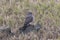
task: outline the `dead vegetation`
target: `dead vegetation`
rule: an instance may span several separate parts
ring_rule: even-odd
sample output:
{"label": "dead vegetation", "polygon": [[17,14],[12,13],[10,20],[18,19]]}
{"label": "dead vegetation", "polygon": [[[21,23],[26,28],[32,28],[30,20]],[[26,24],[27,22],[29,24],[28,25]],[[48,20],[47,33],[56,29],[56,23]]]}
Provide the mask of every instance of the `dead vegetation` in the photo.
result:
{"label": "dead vegetation", "polygon": [[[0,40],[60,40],[60,0],[0,0],[0,28],[1,30],[1,26],[4,31],[0,32]],[[25,17],[28,11],[31,11],[32,12],[34,16],[34,20],[32,24],[35,26],[33,27],[32,26],[27,28],[24,33],[18,33],[20,32],[19,28],[23,27],[24,21],[25,21]],[[38,23],[42,26],[41,27],[37,32],[37,29],[35,28],[33,28],[38,26],[36,26],[38,22],[40,22]],[[9,34],[9,31],[6,30],[10,30],[11,29],[11,32],[15,34]],[[6,29],[5,31],[5,27],[9,27],[10,29]],[[40,27],[39,25],[38,29]]]}

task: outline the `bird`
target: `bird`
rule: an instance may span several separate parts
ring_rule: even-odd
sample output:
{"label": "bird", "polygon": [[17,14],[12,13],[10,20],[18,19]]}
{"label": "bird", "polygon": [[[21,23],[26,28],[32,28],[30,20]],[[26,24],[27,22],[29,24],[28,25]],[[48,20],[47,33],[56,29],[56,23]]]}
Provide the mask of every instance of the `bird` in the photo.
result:
{"label": "bird", "polygon": [[24,31],[33,20],[33,17],[32,12],[28,12],[28,15],[27,13],[26,17],[24,24],[23,29]]}

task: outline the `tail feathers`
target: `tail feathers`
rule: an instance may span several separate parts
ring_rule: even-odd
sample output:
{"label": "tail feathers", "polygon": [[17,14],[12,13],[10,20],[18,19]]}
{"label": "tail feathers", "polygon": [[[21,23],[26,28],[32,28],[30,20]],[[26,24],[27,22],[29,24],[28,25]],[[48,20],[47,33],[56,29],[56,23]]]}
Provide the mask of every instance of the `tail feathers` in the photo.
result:
{"label": "tail feathers", "polygon": [[24,31],[27,27],[27,25],[24,25],[23,28]]}

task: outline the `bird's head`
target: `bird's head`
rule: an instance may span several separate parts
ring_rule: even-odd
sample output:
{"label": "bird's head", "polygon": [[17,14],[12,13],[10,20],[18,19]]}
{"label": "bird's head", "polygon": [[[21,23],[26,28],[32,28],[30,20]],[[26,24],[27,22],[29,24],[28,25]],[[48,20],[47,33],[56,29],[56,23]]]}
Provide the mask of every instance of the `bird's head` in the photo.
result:
{"label": "bird's head", "polygon": [[27,16],[28,15],[32,15],[32,12],[28,12]]}

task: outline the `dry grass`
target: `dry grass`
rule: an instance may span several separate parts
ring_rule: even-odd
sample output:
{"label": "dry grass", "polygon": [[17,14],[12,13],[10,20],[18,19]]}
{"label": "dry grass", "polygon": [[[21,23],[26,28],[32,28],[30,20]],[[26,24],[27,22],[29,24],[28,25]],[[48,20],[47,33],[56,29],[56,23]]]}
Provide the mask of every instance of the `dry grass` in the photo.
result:
{"label": "dry grass", "polygon": [[[43,25],[42,26],[42,27],[38,32],[36,31],[35,30],[25,34],[21,33],[23,34],[18,34],[19,36],[18,37],[14,35],[14,36],[9,37],[8,36],[6,40],[48,40],[48,39],[52,40],[50,39],[54,40],[52,39],[56,40],[60,40],[60,2],[59,4],[60,1],[58,0],[0,0],[0,27],[3,26],[7,27],[6,26],[12,27],[11,28],[12,32],[16,32],[18,29],[19,28],[23,26],[25,18],[25,16],[29,10],[30,11],[33,13],[34,17],[34,23],[33,21],[34,26],[39,20],[39,24]],[[4,38],[0,40],[5,40]]]}

